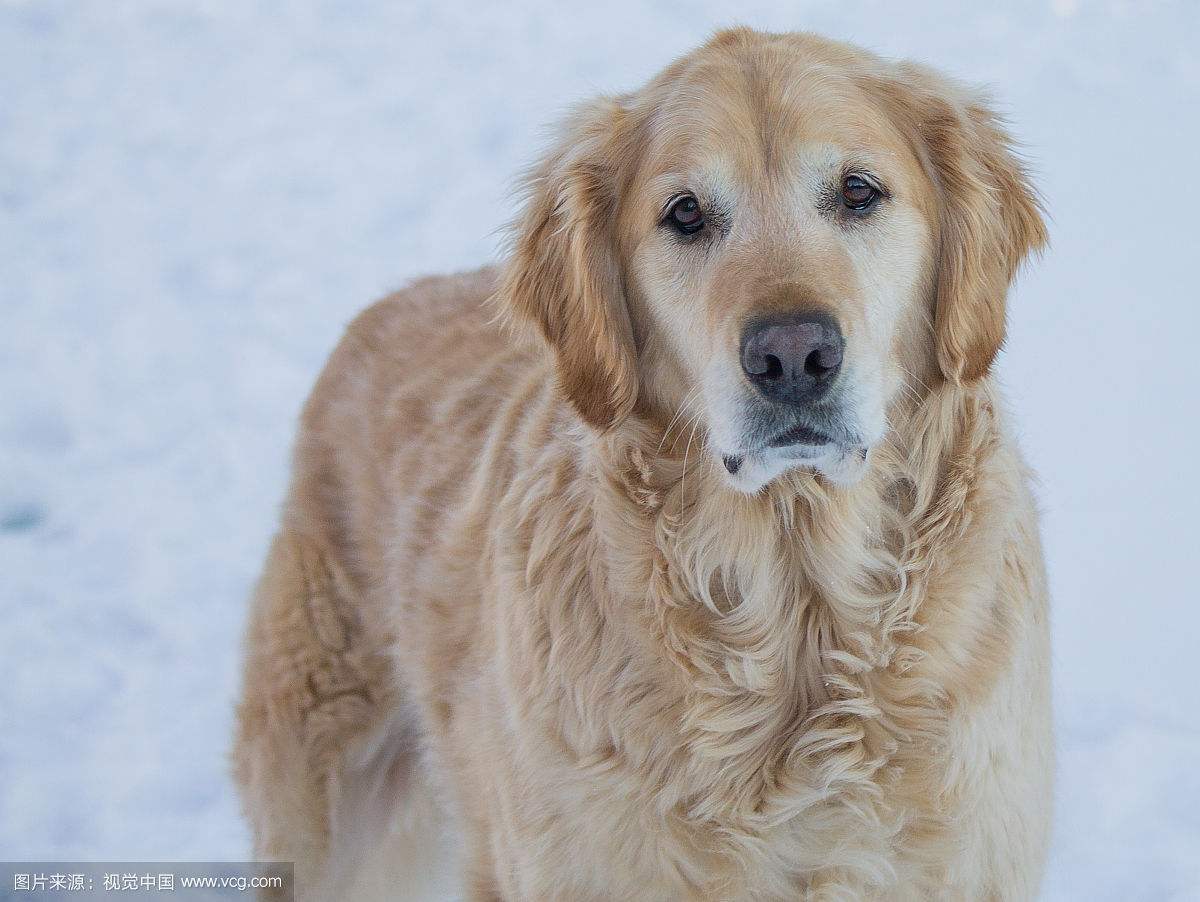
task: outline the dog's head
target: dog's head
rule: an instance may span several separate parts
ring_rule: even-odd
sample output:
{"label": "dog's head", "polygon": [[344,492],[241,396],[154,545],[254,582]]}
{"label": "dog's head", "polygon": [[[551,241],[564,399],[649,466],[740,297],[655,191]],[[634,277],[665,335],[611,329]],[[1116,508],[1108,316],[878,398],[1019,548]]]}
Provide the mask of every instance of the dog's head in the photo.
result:
{"label": "dog's head", "polygon": [[805,35],[770,35],[738,30],[721,34],[634,94],[587,103],[567,121],[561,142],[533,172],[502,294],[514,313],[536,323],[555,353],[561,386],[582,417],[598,430],[614,428],[635,412],[681,432],[696,429],[734,487],[752,492],[792,467],[807,467],[836,482],[851,482],[864,470],[870,448],[884,438],[899,397],[943,380],[965,383],[985,377],[1004,338],[1006,288],[1023,257],[1046,240],[1038,205],[994,115],[974,93],[922,67],[887,62],[852,47]]}

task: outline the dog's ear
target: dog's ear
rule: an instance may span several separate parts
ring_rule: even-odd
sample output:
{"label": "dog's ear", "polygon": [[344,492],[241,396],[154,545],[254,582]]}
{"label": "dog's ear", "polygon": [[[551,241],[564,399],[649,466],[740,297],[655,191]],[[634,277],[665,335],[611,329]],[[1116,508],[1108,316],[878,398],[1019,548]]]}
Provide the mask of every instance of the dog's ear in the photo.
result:
{"label": "dog's ear", "polygon": [[515,225],[512,249],[499,298],[513,316],[534,323],[554,352],[560,387],[585,421],[600,430],[610,429],[627,417],[637,400],[638,382],[634,341],[624,295],[623,276],[618,258],[615,229],[621,168],[625,151],[621,140],[623,109],[616,100],[600,99],[581,106],[566,121],[559,144],[528,175],[524,184],[527,196],[524,212]]}
{"label": "dog's ear", "polygon": [[982,96],[924,67],[905,63],[896,67],[896,78],[878,80],[893,108],[898,108],[916,134],[916,148],[930,172],[939,196],[938,246],[934,327],[938,364],[945,378],[955,382],[970,382],[986,375],[1003,343],[1006,329],[1006,295],[1012,279],[1026,255],[1043,247],[1048,237],[1035,192],[1003,126]]}

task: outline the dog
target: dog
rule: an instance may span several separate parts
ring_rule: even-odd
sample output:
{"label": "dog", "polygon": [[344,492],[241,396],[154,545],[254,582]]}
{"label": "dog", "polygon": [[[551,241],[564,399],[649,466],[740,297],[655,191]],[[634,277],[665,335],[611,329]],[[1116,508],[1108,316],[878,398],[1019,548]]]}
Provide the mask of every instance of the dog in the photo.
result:
{"label": "dog", "polygon": [[302,414],[290,493],[251,609],[234,762],[258,857],[295,861],[299,899],[406,899],[460,892],[473,902],[556,900],[1032,899],[1037,893],[1049,835],[1053,771],[1047,590],[1030,477],[1008,428],[990,369],[1004,339],[1006,294],[1017,267],[1048,238],[1037,198],[1009,137],[982,95],[929,69],[812,35],[725,30],[633,93],[585,102],[564,121],[556,144],[525,178],[527,198],[502,267],[420,281],[362,313],[331,357]]}

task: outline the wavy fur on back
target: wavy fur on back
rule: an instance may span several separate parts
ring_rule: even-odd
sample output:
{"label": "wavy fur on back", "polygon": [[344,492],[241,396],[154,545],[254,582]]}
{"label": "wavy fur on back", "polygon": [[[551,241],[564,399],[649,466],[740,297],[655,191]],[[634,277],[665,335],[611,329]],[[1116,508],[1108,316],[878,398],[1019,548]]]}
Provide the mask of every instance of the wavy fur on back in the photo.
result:
{"label": "wavy fur on back", "polygon": [[[896,117],[924,135],[937,263],[921,345],[930,372],[889,408],[888,430],[856,484],[839,486],[805,469],[788,471],[754,495],[730,490],[714,457],[683,438],[631,355],[645,354],[645,318],[627,313],[619,235],[605,212],[619,190],[600,154],[636,155],[637,123],[625,118],[619,151],[605,150],[599,121],[634,116],[609,106],[574,122],[573,143],[534,173],[533,197],[507,269],[424,281],[374,306],[356,321],[329,362],[303,414],[289,503],[252,612],[235,765],[260,856],[296,860],[299,898],[416,898],[436,881],[437,835],[447,830],[466,894],[474,902],[545,900],[1025,899],[1036,895],[1049,828],[1052,763],[1046,590],[1029,483],[986,370],[1003,334],[1003,291],[1022,255],[1045,239],[1035,205],[1004,144],[972,131],[988,150],[981,158],[947,131],[992,127],[983,110],[968,113],[928,72],[893,68],[865,56],[862,70]],[[719,36],[708,49],[754,44],[752,32]],[[828,44],[834,61],[858,60],[851,48]],[[369,860],[370,885],[351,883]],[[497,325],[497,303],[518,329]]]}

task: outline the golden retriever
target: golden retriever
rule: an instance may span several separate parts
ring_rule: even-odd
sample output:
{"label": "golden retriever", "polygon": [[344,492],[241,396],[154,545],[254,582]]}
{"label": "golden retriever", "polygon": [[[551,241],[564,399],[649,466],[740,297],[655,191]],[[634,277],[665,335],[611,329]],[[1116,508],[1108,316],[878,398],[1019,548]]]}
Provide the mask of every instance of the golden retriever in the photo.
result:
{"label": "golden retriever", "polygon": [[1026,899],[1036,895],[1048,840],[1053,772],[1047,598],[1034,504],[989,371],[1005,334],[1005,294],[1019,263],[1047,237],[1037,202],[1006,134],[980,95],[928,69],[806,34],[765,34],[742,29],[723,32],[635,92],[583,104],[526,182],[528,200],[504,268],[423,281],[373,306],[354,322],[322,374],[302,416],[289,498],[251,612],[234,764],[260,857],[295,860],[300,899],[407,899],[437,892],[438,869],[453,866],[472,902],[563,900]]}

